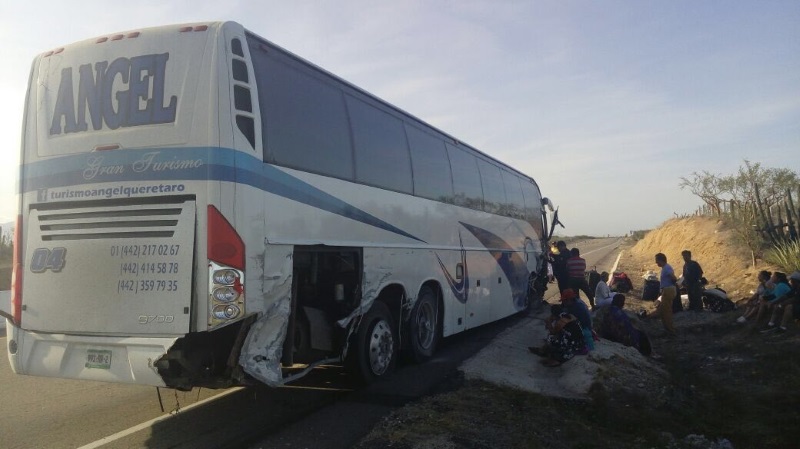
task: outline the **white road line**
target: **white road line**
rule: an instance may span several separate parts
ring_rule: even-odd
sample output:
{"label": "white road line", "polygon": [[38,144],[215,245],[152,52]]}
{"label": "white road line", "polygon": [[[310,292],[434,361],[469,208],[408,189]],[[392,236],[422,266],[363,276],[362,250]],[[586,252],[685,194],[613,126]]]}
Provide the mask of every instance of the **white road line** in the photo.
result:
{"label": "white road line", "polygon": [[613,273],[615,272],[618,266],[620,260],[623,253],[621,250],[610,272]]}
{"label": "white road line", "polygon": [[[163,415],[129,428],[80,447],[79,449],[91,449],[98,448],[104,445],[145,429],[159,422],[165,421],[176,415],[169,414]],[[236,387],[219,394],[189,405],[180,409],[179,414],[182,411],[187,411],[241,390],[245,387]]]}
{"label": "white road line", "polygon": [[585,254],[582,250],[581,252],[581,256],[587,255],[595,252],[600,251],[612,246],[619,246],[620,241],[618,238],[617,241],[611,244],[598,248],[588,251]]}

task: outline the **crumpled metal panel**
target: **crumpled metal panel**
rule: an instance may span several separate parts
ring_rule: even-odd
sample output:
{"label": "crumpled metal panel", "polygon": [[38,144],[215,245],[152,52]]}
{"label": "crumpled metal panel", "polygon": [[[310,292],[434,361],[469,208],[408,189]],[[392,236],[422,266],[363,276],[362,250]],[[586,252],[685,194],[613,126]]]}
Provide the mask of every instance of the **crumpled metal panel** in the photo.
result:
{"label": "crumpled metal panel", "polygon": [[291,246],[285,247],[285,251],[279,251],[283,247],[269,246],[264,259],[263,300],[264,310],[255,323],[251,326],[240,353],[239,362],[245,372],[262,382],[271,386],[278,386],[282,384],[281,357],[289,319],[291,312],[291,294],[293,259]]}

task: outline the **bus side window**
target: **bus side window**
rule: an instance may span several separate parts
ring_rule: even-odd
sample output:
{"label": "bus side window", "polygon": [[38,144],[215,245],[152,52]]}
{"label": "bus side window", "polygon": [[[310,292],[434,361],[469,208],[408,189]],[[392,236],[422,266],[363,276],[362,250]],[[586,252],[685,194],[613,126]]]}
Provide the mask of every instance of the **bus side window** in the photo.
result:
{"label": "bus side window", "polygon": [[378,108],[351,96],[347,96],[346,101],[351,120],[354,141],[356,181],[405,193],[412,193],[412,183],[411,164],[407,141],[402,121]]}
{"label": "bus side window", "polygon": [[406,131],[409,141],[413,173],[415,195],[434,200],[453,204],[453,191],[451,170],[444,143],[440,138],[425,132],[413,126],[406,125]]}
{"label": "bus side window", "polygon": [[343,95],[341,89],[277,51],[266,51],[258,41],[250,41],[249,45],[258,91],[265,162],[271,163],[347,180],[353,180],[353,163],[350,133]]}
{"label": "bus side window", "polygon": [[477,161],[474,155],[452,145],[446,144],[452,169],[453,183],[455,198],[454,204],[461,206],[483,211],[483,192],[481,184],[480,174],[478,170]]}
{"label": "bus side window", "polygon": [[503,170],[502,174],[505,186],[506,195],[508,204],[506,210],[509,216],[516,219],[520,219],[524,218],[525,205],[522,190],[520,177],[505,170]]}
{"label": "bus side window", "polygon": [[506,215],[503,205],[506,203],[506,197],[500,169],[495,165],[478,158],[478,164],[483,188],[484,206],[484,211],[495,214]]}

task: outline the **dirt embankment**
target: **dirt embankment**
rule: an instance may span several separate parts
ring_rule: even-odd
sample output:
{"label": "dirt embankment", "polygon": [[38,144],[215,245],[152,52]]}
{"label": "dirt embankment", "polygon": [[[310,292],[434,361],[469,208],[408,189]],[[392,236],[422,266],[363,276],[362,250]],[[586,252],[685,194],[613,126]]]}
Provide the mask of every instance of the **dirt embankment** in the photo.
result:
{"label": "dirt embankment", "polygon": [[[671,449],[796,448],[800,439],[800,364],[797,359],[800,331],[795,323],[786,334],[760,334],[757,324],[736,324],[740,310],[725,313],[685,312],[675,314],[676,337],[665,335],[659,320],[645,320],[639,324],[649,335],[661,359],[655,361],[636,356],[616,356],[602,361],[590,393],[583,399],[561,399],[545,394],[535,394],[482,381],[466,380],[458,373],[439,393],[398,410],[382,421],[357,447],[364,449],[391,447],[396,448],[667,448]],[[769,266],[749,267],[749,255],[732,244],[733,236],[716,221],[706,218],[672,219],[625,249],[619,265],[634,281],[634,290],[627,295],[626,308],[653,310],[653,301],[641,301],[642,275],[651,270],[657,272],[654,255],[662,251],[679,274],[683,265],[680,251],[689,249],[702,266],[711,286],[723,287],[735,302],[756,286],[756,272]]]}
{"label": "dirt embankment", "polygon": [[636,282],[641,282],[643,276],[651,270],[657,273],[659,269],[654,262],[654,255],[660,252],[665,254],[679,277],[683,266],[682,250],[691,250],[693,259],[699,262],[709,283],[709,287],[716,286],[725,290],[734,302],[747,295],[757,284],[757,273],[762,270],[774,271],[774,267],[760,261],[756,267],[752,266],[751,256],[748,251],[735,245],[735,234],[718,220],[706,217],[693,217],[684,219],[671,219],[657,229],[646,234],[644,238],[623,255],[618,269],[625,271]]}

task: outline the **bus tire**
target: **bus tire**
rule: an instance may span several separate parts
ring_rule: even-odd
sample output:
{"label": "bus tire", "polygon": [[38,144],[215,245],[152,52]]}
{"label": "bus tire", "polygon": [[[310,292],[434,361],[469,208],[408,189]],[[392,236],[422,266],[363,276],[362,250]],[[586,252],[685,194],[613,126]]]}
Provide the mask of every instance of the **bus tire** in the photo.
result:
{"label": "bus tire", "polygon": [[370,383],[376,380],[386,378],[393,372],[397,355],[397,334],[394,328],[392,316],[388,308],[383,302],[375,301],[369,311],[362,317],[357,334],[354,354],[349,363],[351,371],[358,377],[366,383]]}
{"label": "bus tire", "polygon": [[408,335],[408,345],[409,353],[407,358],[416,363],[421,363],[430,359],[434,354],[439,341],[439,304],[437,296],[431,287],[425,286],[420,291],[419,296],[409,318]]}

